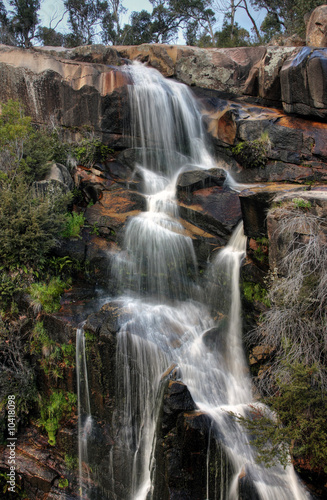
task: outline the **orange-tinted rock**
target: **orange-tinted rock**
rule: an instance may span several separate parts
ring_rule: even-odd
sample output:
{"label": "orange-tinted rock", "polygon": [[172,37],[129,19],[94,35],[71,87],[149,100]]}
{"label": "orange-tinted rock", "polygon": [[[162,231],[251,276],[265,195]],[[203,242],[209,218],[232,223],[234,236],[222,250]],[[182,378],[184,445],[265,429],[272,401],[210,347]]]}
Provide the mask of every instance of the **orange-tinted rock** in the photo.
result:
{"label": "orange-tinted rock", "polygon": [[92,206],[87,208],[85,215],[87,222],[98,231],[100,235],[105,236],[115,235],[117,231],[121,229],[125,224],[128,217],[137,215],[141,211],[145,209],[146,205],[146,201],[143,196],[133,191],[129,191],[119,187],[116,185],[109,191],[104,191],[103,190],[101,200]]}
{"label": "orange-tinted rock", "polygon": [[122,55],[120,56],[133,60],[137,59],[144,62],[157,69],[165,76],[174,76],[180,81],[187,84],[207,88],[238,94],[242,93],[242,88],[252,66],[261,59],[266,49],[262,47],[216,48],[203,49],[196,47],[182,46],[178,45],[144,44],[139,46],[132,46],[114,47]]}

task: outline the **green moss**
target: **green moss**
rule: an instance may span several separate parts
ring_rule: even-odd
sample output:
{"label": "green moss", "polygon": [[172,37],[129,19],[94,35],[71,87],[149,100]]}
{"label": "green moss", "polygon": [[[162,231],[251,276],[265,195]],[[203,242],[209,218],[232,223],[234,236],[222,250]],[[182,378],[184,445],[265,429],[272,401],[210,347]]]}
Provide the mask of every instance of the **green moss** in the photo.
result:
{"label": "green moss", "polygon": [[238,143],[238,144],[231,148],[231,152],[238,162],[245,168],[264,168],[268,160],[268,153],[270,149],[270,141],[267,133],[263,133],[260,138],[252,141],[242,141]]}
{"label": "green moss", "polygon": [[242,288],[243,294],[245,298],[248,302],[253,302],[255,301],[263,303],[266,307],[270,307],[270,302],[267,296],[268,293],[266,289],[261,286],[260,284],[247,281],[242,282]]}

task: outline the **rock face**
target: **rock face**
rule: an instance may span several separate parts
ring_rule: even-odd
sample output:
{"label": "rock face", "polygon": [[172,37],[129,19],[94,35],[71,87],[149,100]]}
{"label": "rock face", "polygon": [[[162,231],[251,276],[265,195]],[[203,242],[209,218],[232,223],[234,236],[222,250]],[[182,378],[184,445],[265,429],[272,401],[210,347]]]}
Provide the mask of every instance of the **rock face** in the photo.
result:
{"label": "rock face", "polygon": [[306,40],[307,46],[314,47],[327,47],[327,5],[320,5],[313,11],[310,17],[306,27]]}
{"label": "rock face", "polygon": [[322,118],[326,118],[327,114],[327,48],[315,49],[304,47],[295,58],[291,57],[284,64],[280,73],[282,102],[284,110],[288,113],[296,113],[302,115],[313,115]]}
{"label": "rock face", "polygon": [[[2,84],[0,92],[0,100],[6,100],[10,98],[23,101],[26,111],[36,122],[48,125],[52,120],[56,124],[63,125],[73,133],[84,125],[90,127],[99,134],[103,134],[103,139],[110,139],[112,143],[121,139],[124,118],[122,113],[127,110],[127,106],[121,106],[121,102],[125,100],[126,86],[126,79],[122,73],[106,64],[119,64],[121,60],[114,50],[108,48],[108,56],[105,57],[106,50],[103,48],[92,56],[81,49],[51,51],[31,49],[27,50],[10,47],[0,46],[0,72]],[[92,59],[92,63],[83,61]],[[94,62],[100,59],[101,63]]]}
{"label": "rock face", "polygon": [[220,489],[220,484],[226,484],[231,477],[233,470],[226,454],[215,439],[213,430],[210,440],[211,418],[203,412],[195,409],[195,405],[187,388],[181,381],[167,380],[165,386],[158,420],[156,448],[154,452],[155,466],[152,477],[153,488],[153,498],[160,500],[168,500],[174,498],[194,500],[207,497],[208,489],[211,494]]}
{"label": "rock face", "polygon": [[255,49],[244,47],[240,48],[220,49],[211,48],[207,49],[202,49],[195,47],[152,44],[144,44],[139,46],[119,47],[115,47],[118,52],[124,57],[133,60],[139,60],[147,63],[158,70],[165,76],[175,77],[180,81],[188,85],[213,89],[234,94],[239,94],[248,76],[251,67],[259,61],[265,52],[265,47],[260,47]]}

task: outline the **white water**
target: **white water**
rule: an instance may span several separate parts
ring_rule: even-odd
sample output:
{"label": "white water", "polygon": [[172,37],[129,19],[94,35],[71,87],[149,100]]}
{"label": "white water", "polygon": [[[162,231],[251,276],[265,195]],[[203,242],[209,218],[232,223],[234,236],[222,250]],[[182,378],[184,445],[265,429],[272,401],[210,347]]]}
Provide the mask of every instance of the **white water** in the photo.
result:
{"label": "white water", "polygon": [[[132,115],[132,133],[134,145],[142,148],[142,164],[134,166],[144,177],[144,192],[148,200],[148,210],[130,220],[126,228],[123,249],[115,261],[113,269],[125,292],[120,298],[126,312],[121,321],[117,349],[117,390],[121,396],[114,423],[118,430],[116,442],[129,473],[125,486],[130,495],[123,500],[143,500],[153,498],[151,481],[152,453],[155,442],[155,430],[159,407],[158,394],[162,375],[173,362],[178,365],[181,375],[199,409],[208,413],[214,419],[210,435],[212,440],[218,430],[225,450],[234,469],[233,482],[221,484],[214,493],[207,488],[207,498],[238,500],[238,475],[244,470],[251,479],[261,500],[304,500],[307,496],[298,483],[292,468],[284,470],[280,467],[267,470],[255,464],[255,454],[243,429],[227,413],[231,411],[244,415],[248,404],[252,402],[251,385],[241,341],[241,317],[239,285],[239,268],[246,249],[246,241],[241,223],[225,249],[219,252],[207,272],[206,281],[215,285],[199,287],[196,260],[191,239],[186,235],[178,219],[178,209],[175,198],[175,185],[179,170],[190,167],[209,168],[216,166],[207,149],[199,111],[188,87],[166,80],[154,70],[137,65],[126,68],[134,84],[129,86]],[[217,303],[222,303],[221,311],[225,319],[222,335],[226,346],[222,351],[210,350],[204,340],[204,332],[216,326],[209,307],[211,301],[216,297],[218,287]]]}
{"label": "white water", "polygon": [[91,436],[92,430],[92,421],[88,380],[85,347],[85,339],[83,327],[77,329],[76,334],[76,365],[77,385],[78,407],[78,445],[79,467],[79,492],[80,498],[87,499],[89,498],[88,493],[90,482],[89,460],[88,453],[88,441]]}

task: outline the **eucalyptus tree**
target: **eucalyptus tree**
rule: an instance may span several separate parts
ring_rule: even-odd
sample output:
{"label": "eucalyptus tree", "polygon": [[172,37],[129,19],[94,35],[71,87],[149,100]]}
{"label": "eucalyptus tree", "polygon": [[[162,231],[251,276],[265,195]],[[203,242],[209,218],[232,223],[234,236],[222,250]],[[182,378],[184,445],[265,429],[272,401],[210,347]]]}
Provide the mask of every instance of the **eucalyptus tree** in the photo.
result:
{"label": "eucalyptus tree", "polygon": [[41,5],[41,0],[10,0],[9,5],[13,8],[9,13],[9,19],[8,24],[9,32],[11,32],[17,41],[17,44],[24,47],[30,47],[32,44],[32,40],[36,37],[36,32],[39,22],[39,17],[38,13]]}
{"label": "eucalyptus tree", "polygon": [[153,39],[153,31],[152,18],[150,12],[143,10],[139,12],[134,11],[131,15],[130,20],[130,24],[126,24],[123,29],[121,36],[121,40],[123,44],[130,45],[138,45],[144,43],[151,43]]}
{"label": "eucalyptus tree", "polygon": [[290,34],[296,33],[299,34],[304,34],[305,28],[304,15],[318,6],[327,3],[323,0],[251,0],[251,3],[254,9],[258,10],[265,9],[267,13],[264,23],[270,28],[275,25],[277,31],[281,31]]}
{"label": "eucalyptus tree", "polygon": [[94,37],[96,34],[96,28],[99,27],[101,18],[107,10],[108,6],[107,2],[98,0],[95,1],[91,0],[64,0],[64,5],[68,13],[69,19],[67,20],[72,31],[67,37],[68,45],[87,45],[92,44]]}

